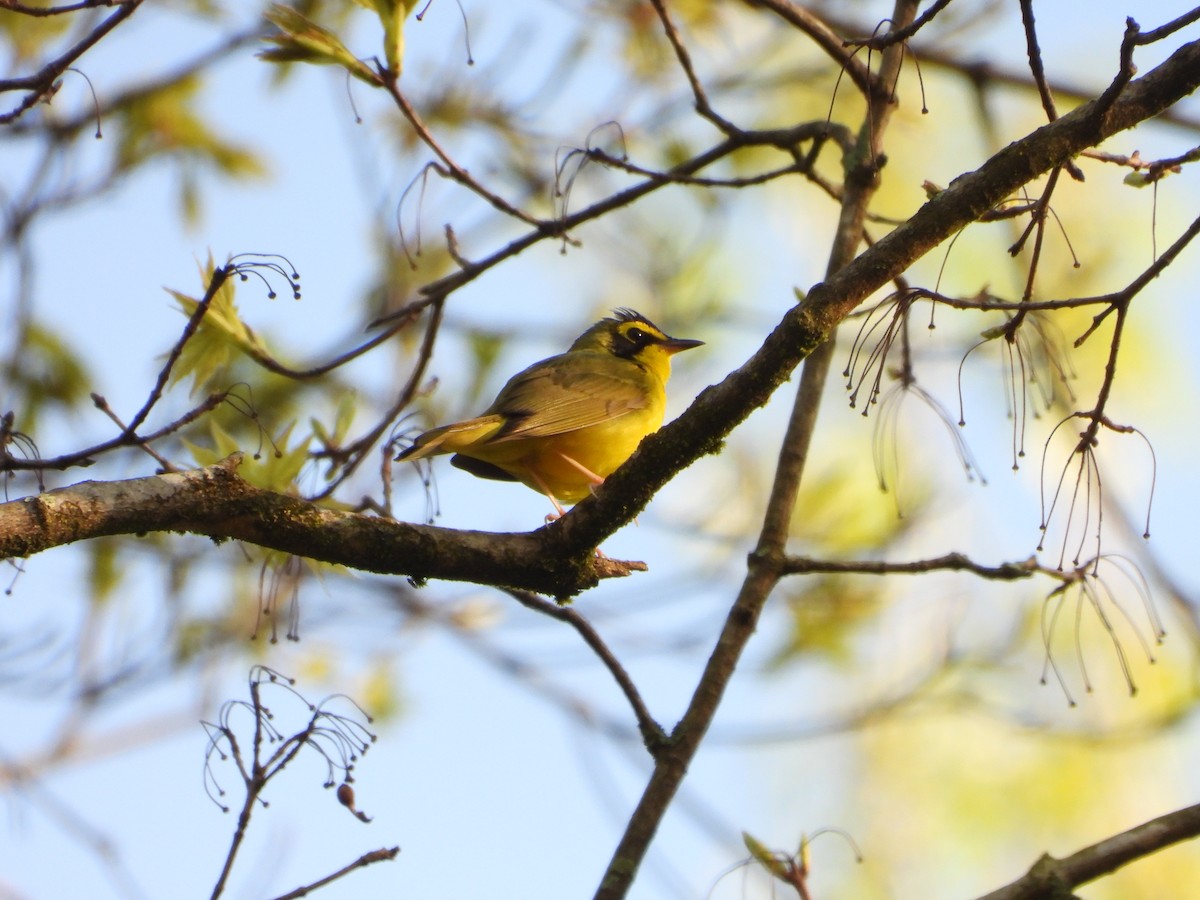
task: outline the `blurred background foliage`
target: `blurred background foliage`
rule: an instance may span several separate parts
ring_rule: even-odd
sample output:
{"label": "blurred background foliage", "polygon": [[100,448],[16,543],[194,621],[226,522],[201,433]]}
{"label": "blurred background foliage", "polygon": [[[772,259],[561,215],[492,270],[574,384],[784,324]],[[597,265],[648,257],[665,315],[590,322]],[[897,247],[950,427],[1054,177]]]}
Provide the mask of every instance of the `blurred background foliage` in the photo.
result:
{"label": "blurred background foliage", "polygon": [[[168,425],[213,391],[227,399],[153,445],[173,467],[204,466],[240,448],[253,483],[339,506],[459,527],[523,531],[541,524],[538,499],[449,469],[394,468],[388,460],[407,434],[482,408],[509,373],[558,350],[610,308],[634,306],[676,335],[704,339],[705,355],[678,361],[670,413],[741,362],[823,270],[838,203],[800,176],[748,188],[674,186],[512,259],[450,297],[427,370],[420,371],[427,316],[346,365],[315,375],[302,373],[363,344],[367,324],[412,302],[419,288],[493,252],[528,229],[426,168],[433,155],[385,95],[333,69],[255,61],[265,29],[257,5],[177,0],[144,7],[80,62],[97,96],[71,71],[54,97],[0,130],[4,237],[0,268],[0,412],[14,412],[13,455],[52,457],[102,442],[119,430],[92,402],[94,392],[127,421],[140,406],[171,348],[225,253],[284,253],[301,273],[299,302],[279,272],[227,283],[189,344],[147,429]],[[1106,630],[1087,596],[1067,595],[1057,616],[1052,580],[988,583],[968,575],[809,575],[784,582],[713,733],[716,772],[702,766],[688,786],[709,804],[709,819],[684,804],[637,896],[698,896],[741,856],[740,829],[781,848],[825,825],[846,828],[865,853],[862,865],[827,837],[811,848],[815,895],[873,898],[978,894],[1017,876],[1043,851],[1060,855],[1195,798],[1197,609],[1189,543],[1196,497],[1192,403],[1195,261],[1187,256],[1134,303],[1112,407],[1152,436],[1158,463],[1154,542],[1138,538],[1151,485],[1148,449],[1133,436],[1105,435],[1098,451],[1106,498],[1104,551],[1128,555],[1144,573],[1170,639],[1160,648],[1134,582],[1110,573],[1099,593],[1114,630]],[[632,728],[595,659],[567,635],[491,591],[461,586],[410,587],[243,547],[158,535],[94,541],[10,566],[0,634],[7,785],[16,792],[107,743],[136,756],[222,698],[254,660],[358,698],[394,737],[431,714],[419,668],[452,682],[465,657],[506,676],[588,736],[613,718]],[[1016,357],[995,335],[1006,314],[932,310],[922,303],[909,320],[913,383],[902,384],[895,352],[879,365],[881,402],[847,404],[846,379],[832,378],[792,533],[792,553],[831,560],[910,560],[957,550],[986,565],[1027,558],[1039,542],[1039,514],[1079,431],[1056,423],[1093,402],[1108,353],[1106,328],[1075,349],[1094,312],[1055,311]],[[497,194],[538,216],[578,210],[641,179],[569,154],[590,146],[649,170],[665,170],[715,144],[648,2],[478,4],[463,0],[462,13],[441,1],[406,21],[402,89],[449,155]],[[723,453],[684,472],[607,552],[650,561],[651,574],[597,590],[577,602],[626,661],[663,723],[674,721],[740,581],[770,486],[788,391],[732,435]],[[943,63],[948,58],[1020,73],[1024,52],[1014,3],[958,0],[915,42],[937,51],[904,71],[870,232],[876,240],[925,201],[924,182],[944,185],[1045,120],[1035,92]],[[746,3],[670,2],[669,7],[716,109],[746,128],[830,119],[856,128],[863,102],[808,39]],[[1087,183],[1060,183],[1034,292],[1039,299],[1098,295],[1125,285],[1181,230],[1200,200],[1190,171],[1151,191],[1125,187],[1121,168],[1083,160]],[[1030,257],[1007,254],[1026,219],[975,225],[915,266],[909,281],[950,295],[1020,298]],[[1051,77],[1100,91],[1114,70],[1124,7],[1106,1],[1094,13],[1101,68],[1072,17],[1047,10],[1042,35]],[[0,9],[0,59],[8,76],[27,73],[91,30],[108,9],[37,18]],[[1183,846],[1141,862],[1083,892],[1093,898],[1161,897],[1200,879],[1200,854]],[[379,19],[361,4],[315,0],[294,7],[365,61],[384,52]],[[98,455],[88,470],[5,473],[7,498],[76,481],[150,474],[161,463],[129,449]],[[1197,124],[1145,126],[1105,149],[1164,158],[1195,144]],[[562,851],[562,864],[587,886],[611,849],[610,831],[592,830]],[[807,3],[851,34],[870,33],[886,4]],[[754,147],[703,171],[710,178],[746,176],[787,162],[779,151]],[[528,897],[529,859],[512,848],[486,881]],[[1043,563],[1069,565],[1079,535],[1062,515],[1048,527]],[[771,896],[765,875],[722,879],[712,897]],[[482,797],[474,811],[493,835],[525,827]],[[841,328],[838,368],[851,365],[854,341],[867,308]],[[136,860],[137,824],[114,822],[113,837]],[[816,170],[827,185],[840,184],[840,163],[830,146]],[[413,371],[420,372],[412,404],[385,418]],[[406,861],[387,883],[411,888],[423,867]],[[1174,12],[1154,3],[1138,10],[1148,28]],[[50,897],[25,873],[13,894]],[[572,804],[597,803],[582,775]],[[469,830],[438,841],[470,846]],[[435,816],[418,804],[408,825]],[[460,741],[487,741],[468,726]]]}

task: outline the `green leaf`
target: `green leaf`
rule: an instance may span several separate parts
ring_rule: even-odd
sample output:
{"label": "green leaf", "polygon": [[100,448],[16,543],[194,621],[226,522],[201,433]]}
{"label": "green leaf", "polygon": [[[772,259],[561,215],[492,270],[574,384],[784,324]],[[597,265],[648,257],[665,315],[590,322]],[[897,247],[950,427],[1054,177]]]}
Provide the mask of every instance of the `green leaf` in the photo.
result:
{"label": "green leaf", "polygon": [[984,340],[994,340],[1005,335],[1009,327],[1007,320],[1005,323],[984,330],[979,333]]}
{"label": "green leaf", "polygon": [[209,429],[212,442],[212,447],[204,447],[183,438],[182,442],[188,449],[198,466],[203,467],[212,465],[228,456],[239,449],[238,442],[214,420],[209,419]]}
{"label": "green leaf", "polygon": [[380,657],[375,660],[367,671],[362,684],[355,692],[355,696],[361,698],[362,705],[375,720],[394,719],[402,710],[402,698],[397,688],[397,679],[392,659],[385,657]]}
{"label": "green leaf", "polygon": [[[353,391],[345,391],[340,394],[332,432],[316,417],[308,418],[313,438],[321,448],[336,448],[341,446],[348,433],[356,412],[356,398]],[[328,467],[325,478],[331,479],[336,475],[338,465]]]}
{"label": "green leaf", "polygon": [[782,881],[789,881],[789,874],[786,865],[775,852],[768,849],[760,842],[748,833],[743,831],[742,835],[743,841],[752,858],[765,868],[771,874]]}
{"label": "green leaf", "polygon": [[403,23],[417,5],[418,0],[354,0],[362,7],[372,10],[379,18],[384,30],[384,53],[387,66],[390,72],[397,76],[401,73],[404,47]]}
{"label": "green leaf", "polygon": [[150,160],[165,157],[175,162],[204,164],[231,178],[257,177],[266,173],[266,166],[254,152],[221,136],[195,110],[203,83],[199,77],[188,77],[146,94],[136,94],[115,110],[118,132],[116,157],[119,171],[125,172]]}
{"label": "green leaf", "polygon": [[[281,493],[291,493],[297,476],[308,459],[308,447],[312,439],[311,435],[291,448],[286,447],[295,424],[293,421],[275,440],[273,451],[246,456],[239,469],[239,475],[254,486]],[[209,428],[213,445],[206,447],[187,440],[182,440],[197,464],[202,467],[214,464],[242,448],[238,439],[227,431],[214,419],[209,419]]]}
{"label": "green leaf", "polygon": [[[267,348],[251,328],[241,321],[235,301],[235,278],[228,278],[218,290],[208,307],[196,331],[188,340],[172,372],[172,384],[190,376],[193,380],[192,394],[199,393],[215,383],[229,381],[228,370],[239,353],[244,353],[252,357],[269,356]],[[168,288],[167,292],[174,297],[184,315],[190,318],[201,303],[198,299]],[[211,256],[201,271],[202,282],[210,283],[214,269]]]}
{"label": "green leaf", "polygon": [[348,391],[341,394],[335,420],[334,440],[340,442],[348,433],[356,413],[357,399],[353,392]]}
{"label": "green leaf", "polygon": [[89,541],[87,545],[89,552],[87,577],[93,603],[102,604],[121,583],[125,567],[119,564],[118,554],[122,545],[118,540],[101,538],[97,540]]}
{"label": "green leaf", "polygon": [[279,33],[263,38],[266,43],[274,45],[272,49],[260,51],[257,56],[265,61],[280,63],[302,62],[321,65],[335,65],[341,67],[358,79],[373,86],[379,86],[379,79],[369,67],[350,52],[333,33],[313,22],[292,8],[279,4],[273,4],[265,14],[265,18],[279,29]]}
{"label": "green leaf", "polygon": [[777,671],[793,663],[811,660],[818,655],[833,662],[850,665],[854,663],[855,640],[861,633],[863,625],[877,617],[884,604],[878,584],[834,574],[805,579],[805,587],[787,595],[786,607],[790,621],[790,628],[765,664],[766,671]]}
{"label": "green leaf", "polygon": [[16,72],[36,64],[40,67],[52,50],[52,43],[61,38],[73,26],[72,17],[67,15],[47,16],[30,16],[11,13],[6,15],[0,15],[0,35],[4,48],[5,64],[8,72]]}
{"label": "green leaf", "polygon": [[47,408],[58,407],[72,411],[88,393],[92,380],[81,359],[59,334],[35,321],[30,321],[20,334],[19,350],[0,365],[0,385],[8,389],[0,391],[1,414],[14,406],[18,409],[20,431],[32,434],[37,430],[40,416]]}
{"label": "green leaf", "polygon": [[252,462],[248,469],[244,463],[241,472],[251,483],[263,488],[280,492],[289,492],[301,470],[308,460],[308,448],[313,437],[308,436],[291,448],[286,447],[296,423],[292,421],[274,441],[277,449]]}
{"label": "green leaf", "polygon": [[469,349],[473,364],[471,372],[471,380],[465,395],[472,403],[477,402],[487,386],[507,340],[502,336],[481,331],[473,331],[468,334]]}

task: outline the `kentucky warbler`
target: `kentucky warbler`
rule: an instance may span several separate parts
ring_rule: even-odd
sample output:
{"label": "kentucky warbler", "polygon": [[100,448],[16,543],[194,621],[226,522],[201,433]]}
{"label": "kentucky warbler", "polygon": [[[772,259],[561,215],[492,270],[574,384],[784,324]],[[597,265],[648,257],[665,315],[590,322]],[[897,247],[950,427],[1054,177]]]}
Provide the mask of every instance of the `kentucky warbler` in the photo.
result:
{"label": "kentucky warbler", "polygon": [[396,460],[416,460],[432,455],[455,453],[450,463],[479,477],[520,482],[546,495],[561,515],[563,506],[583,499],[634,452],[642,438],[661,427],[665,408],[665,385],[670,373],[671,355],[701,345],[703,341],[672,338],[634,310],[623,308],[587,329],[565,353],[535,363],[509,380],[486,411],[475,418],[435,428],[419,436]]}

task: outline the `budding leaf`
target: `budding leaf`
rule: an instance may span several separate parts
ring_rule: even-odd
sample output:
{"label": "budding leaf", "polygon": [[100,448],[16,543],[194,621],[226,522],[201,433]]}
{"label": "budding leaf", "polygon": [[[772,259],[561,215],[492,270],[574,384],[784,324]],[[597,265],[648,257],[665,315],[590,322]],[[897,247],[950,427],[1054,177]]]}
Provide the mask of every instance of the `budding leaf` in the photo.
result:
{"label": "budding leaf", "polygon": [[265,14],[265,18],[278,29],[280,33],[266,36],[263,41],[274,46],[257,54],[263,60],[279,63],[301,62],[340,66],[356,78],[373,86],[378,86],[379,80],[373,71],[364,63],[352,54],[333,33],[313,22],[292,8],[279,4],[273,4]]}
{"label": "budding leaf", "polygon": [[354,0],[358,5],[374,12],[379,18],[384,30],[384,54],[388,70],[397,77],[401,73],[404,47],[403,23],[417,5],[418,0]]}
{"label": "budding leaf", "polygon": [[993,340],[1001,337],[1005,335],[1008,329],[1008,323],[996,326],[984,330],[979,333],[984,340]]}
{"label": "budding leaf", "polygon": [[780,880],[787,880],[789,876],[786,865],[780,860],[776,854],[768,849],[760,842],[748,833],[743,831],[742,835],[744,843],[751,856],[771,874]]}

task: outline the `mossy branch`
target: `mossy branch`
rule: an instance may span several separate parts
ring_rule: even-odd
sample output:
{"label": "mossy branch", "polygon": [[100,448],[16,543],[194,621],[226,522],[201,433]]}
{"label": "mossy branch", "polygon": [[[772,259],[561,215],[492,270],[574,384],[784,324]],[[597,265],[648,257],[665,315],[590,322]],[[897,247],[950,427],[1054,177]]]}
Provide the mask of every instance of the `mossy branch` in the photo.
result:
{"label": "mossy branch", "polygon": [[415,525],[357,513],[330,509],[300,498],[256,488],[237,474],[242,454],[235,454],[215,465],[201,469],[112,482],[89,481],[0,504],[0,558],[26,557],[54,547],[103,536],[157,532],[181,532],[243,541],[305,557],[375,573],[406,575],[418,581],[433,578],[468,581],[529,590],[564,598],[594,585],[600,580],[645,568],[644,564],[593,556],[592,548],[569,549],[544,529],[532,533],[500,534]]}

